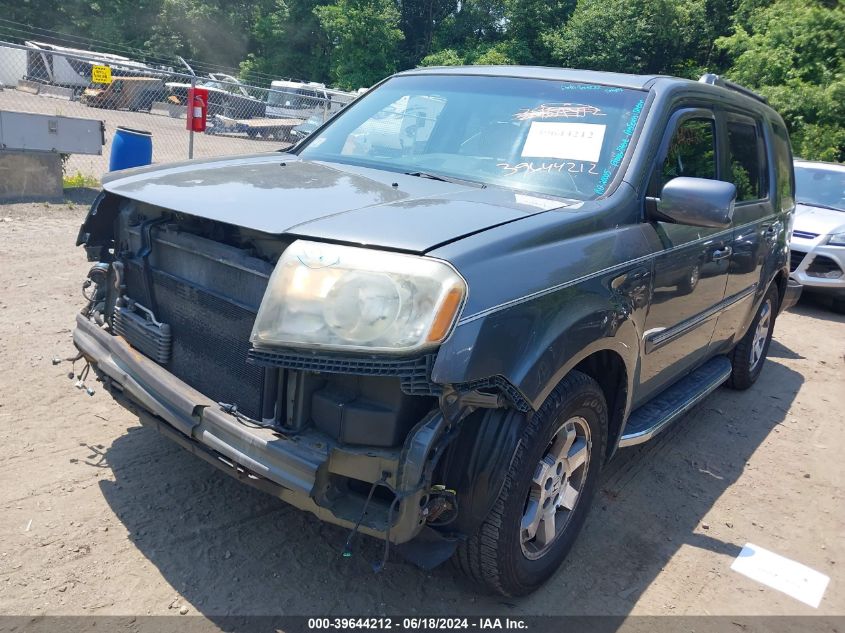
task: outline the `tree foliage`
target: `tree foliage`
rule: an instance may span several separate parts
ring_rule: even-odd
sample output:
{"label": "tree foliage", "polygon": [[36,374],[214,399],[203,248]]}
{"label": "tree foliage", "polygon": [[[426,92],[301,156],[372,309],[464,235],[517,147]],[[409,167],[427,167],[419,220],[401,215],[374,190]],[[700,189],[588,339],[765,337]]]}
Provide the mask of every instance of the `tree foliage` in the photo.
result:
{"label": "tree foliage", "polygon": [[553,60],[564,66],[578,66],[599,70],[640,73],[652,73],[662,71],[668,59],[674,58],[677,36],[677,13],[675,3],[671,0],[582,0],[576,7],[571,19],[560,28],[547,33],[544,38],[550,47]]}
{"label": "tree foliage", "polygon": [[328,80],[332,46],[315,13],[317,7],[322,6],[320,0],[296,0],[292,2],[283,0],[273,0],[268,5],[262,8],[251,29],[252,47],[246,59],[240,64],[242,78],[248,81],[262,83],[262,77],[295,78],[323,81]]}
{"label": "tree foliage", "polygon": [[842,0],[64,0],[0,0],[0,38],[48,39],[54,34],[57,42],[119,53],[139,48],[148,60],[174,60],[176,55],[229,67],[239,67],[242,78],[266,85],[270,78],[294,77],[331,83],[348,89],[369,86],[391,72],[420,65],[493,64],[509,63],[564,66],[624,72],[672,74],[694,78],[705,72],[718,72],[762,92],[785,117],[798,154],[811,159],[845,160],[845,5]]}
{"label": "tree foliage", "polygon": [[399,44],[403,39],[403,33],[398,27],[399,13],[391,0],[339,0],[334,4],[316,7],[314,11],[332,46],[331,65],[330,69],[334,83],[342,88],[351,89],[372,84],[395,71],[398,61]]}
{"label": "tree foliage", "polygon": [[728,76],[738,82],[760,90],[789,123],[794,148],[797,154],[809,158],[839,161],[845,160],[845,12],[838,3],[830,5],[802,0],[778,0],[769,6],[759,7],[738,19],[733,35],[717,39],[716,46],[727,52],[733,63],[728,70]]}

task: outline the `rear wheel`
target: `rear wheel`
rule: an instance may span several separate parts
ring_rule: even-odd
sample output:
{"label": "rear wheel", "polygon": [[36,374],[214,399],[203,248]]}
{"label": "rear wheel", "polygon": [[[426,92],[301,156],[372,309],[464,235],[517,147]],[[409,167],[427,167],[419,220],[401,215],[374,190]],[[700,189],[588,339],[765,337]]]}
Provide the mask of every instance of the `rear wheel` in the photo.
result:
{"label": "rear wheel", "polygon": [[572,372],[552,392],[527,425],[497,501],[477,533],[460,546],[456,554],[455,564],[470,578],[505,596],[524,595],[536,589],[556,571],[571,548],[583,524],[596,488],[606,445],[607,413],[605,399],[599,386],[593,379],[579,372]]}
{"label": "rear wheel", "polygon": [[776,286],[772,285],[767,292],[747,332],[735,347],[731,355],[732,372],[727,382],[728,386],[734,389],[741,390],[748,389],[758,378],[762,370],[772,337],[779,301],[779,294]]}

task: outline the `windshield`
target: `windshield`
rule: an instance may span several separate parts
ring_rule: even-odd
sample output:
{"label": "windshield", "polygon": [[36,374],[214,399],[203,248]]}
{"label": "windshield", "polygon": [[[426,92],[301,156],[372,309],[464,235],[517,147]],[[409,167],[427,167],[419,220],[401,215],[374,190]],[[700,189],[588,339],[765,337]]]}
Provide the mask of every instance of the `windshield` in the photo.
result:
{"label": "windshield", "polygon": [[415,75],[395,77],[352,104],[298,153],[303,158],[359,165],[407,173],[420,172],[584,200],[593,199],[605,193],[627,152],[646,98],[646,92],[605,86],[533,79],[456,75]]}
{"label": "windshield", "polygon": [[796,199],[799,203],[818,206],[831,207],[845,211],[845,169],[804,167],[795,165],[796,187]]}

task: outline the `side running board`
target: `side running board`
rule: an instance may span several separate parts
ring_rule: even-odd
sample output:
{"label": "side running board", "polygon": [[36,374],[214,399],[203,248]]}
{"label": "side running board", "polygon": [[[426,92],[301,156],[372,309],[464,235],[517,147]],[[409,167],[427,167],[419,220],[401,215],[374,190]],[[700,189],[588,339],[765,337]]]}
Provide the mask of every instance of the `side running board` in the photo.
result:
{"label": "side running board", "polygon": [[731,361],[725,356],[718,355],[632,412],[619,443],[620,447],[632,446],[648,441],[665,429],[727,380],[731,372]]}

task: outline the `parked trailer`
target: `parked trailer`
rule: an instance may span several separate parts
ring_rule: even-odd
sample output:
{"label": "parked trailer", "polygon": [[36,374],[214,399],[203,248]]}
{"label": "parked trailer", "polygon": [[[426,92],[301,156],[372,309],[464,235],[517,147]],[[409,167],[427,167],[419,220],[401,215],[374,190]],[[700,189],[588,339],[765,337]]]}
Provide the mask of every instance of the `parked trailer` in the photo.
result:
{"label": "parked trailer", "polygon": [[212,119],[212,125],[206,129],[206,133],[218,135],[243,134],[253,139],[257,139],[289,141],[291,137],[291,128],[303,123],[303,119],[293,118],[276,118],[236,119],[216,114]]}
{"label": "parked trailer", "polygon": [[164,83],[161,79],[150,77],[117,77],[109,84],[99,87],[95,87],[84,89],[80,101],[88,106],[115,110],[126,109],[136,111],[149,111],[153,103],[164,98]]}
{"label": "parked trailer", "polygon": [[26,41],[27,63],[26,78],[40,82],[73,89],[76,95],[92,83],[92,67],[96,65],[110,66],[113,77],[139,76],[165,78],[164,73],[144,64],[119,55],[59,46],[36,41]]}

